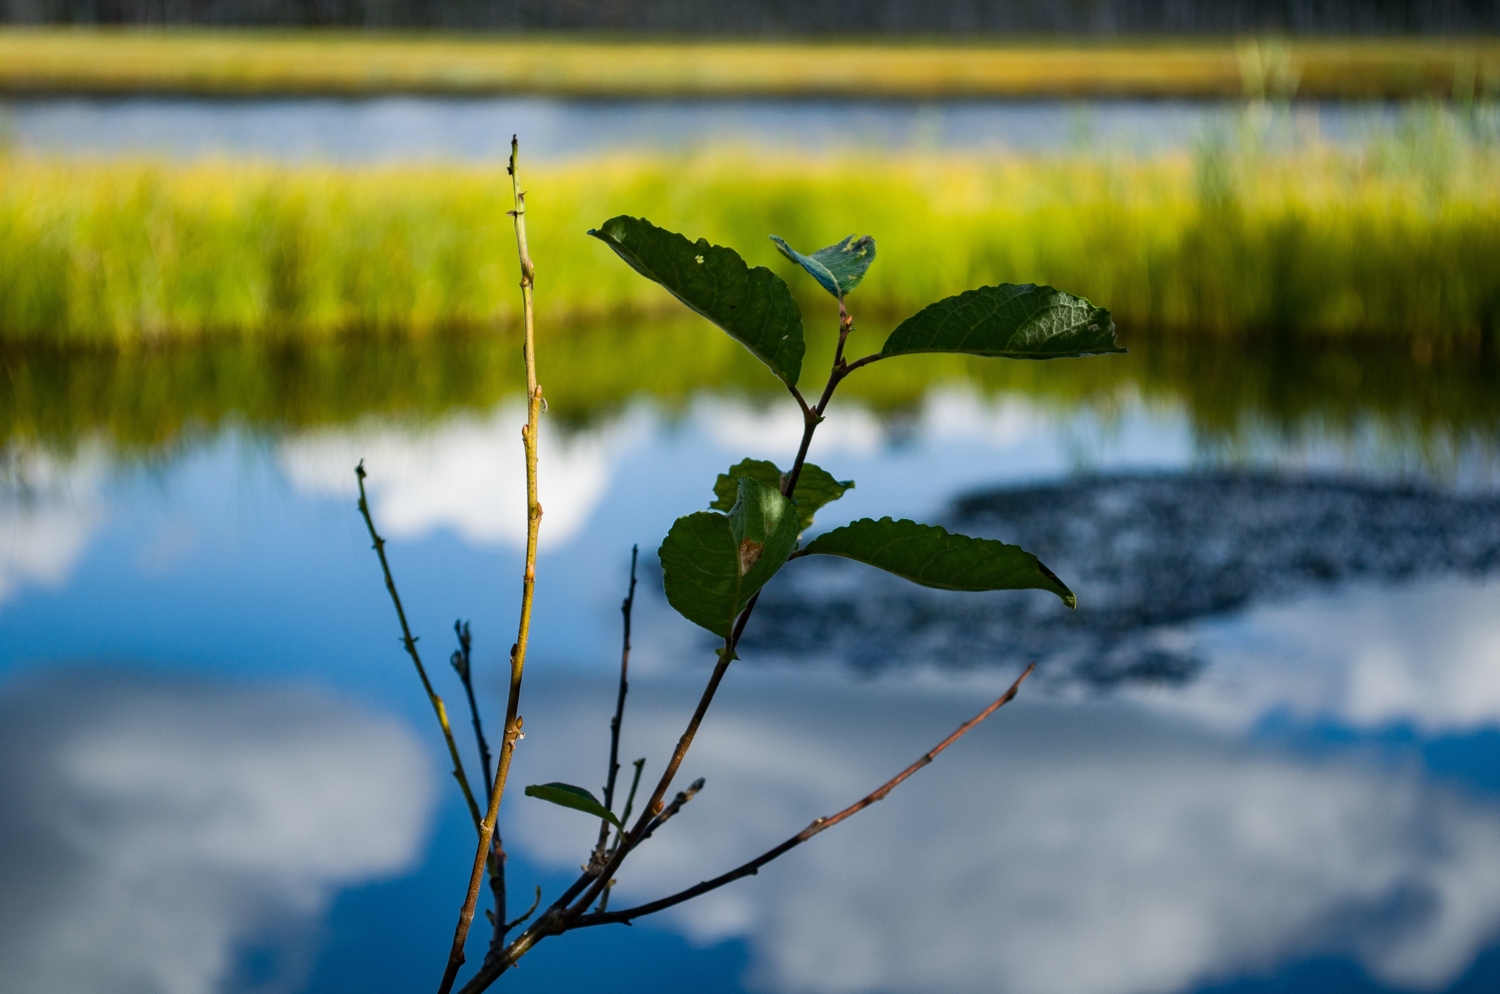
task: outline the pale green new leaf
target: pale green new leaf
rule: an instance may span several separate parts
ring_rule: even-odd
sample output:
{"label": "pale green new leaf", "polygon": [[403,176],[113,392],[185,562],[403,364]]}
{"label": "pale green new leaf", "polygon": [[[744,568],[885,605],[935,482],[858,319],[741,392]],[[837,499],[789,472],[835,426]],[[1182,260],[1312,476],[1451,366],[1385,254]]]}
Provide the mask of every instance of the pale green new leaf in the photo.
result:
{"label": "pale green new leaf", "polygon": [[532,785],[525,788],[525,794],[551,803],[581,811],[606,820],[618,827],[622,827],[618,818],[602,805],[589,790],[567,784],[554,782],[543,785]]}
{"label": "pale green new leaf", "polygon": [[667,600],[682,616],[726,639],[737,616],[754,594],[783,566],[796,545],[801,530],[795,505],[776,488],[744,476],[737,481],[737,500],[728,515],[708,510],[681,517],[674,524],[659,549]]}
{"label": "pale green new leaf", "polygon": [[[815,464],[804,463],[793,496],[799,518],[799,530],[806,530],[813,522],[817,510],[840,497],[855,485],[853,480],[839,481]],[[709,505],[712,509],[727,511],[731,509],[738,495],[737,481],[741,478],[750,478],[777,489],[781,487],[782,473],[775,464],[767,460],[745,459],[718,476],[714,488],[716,499]]]}
{"label": "pale green new leaf", "polygon": [[836,244],[820,249],[810,255],[805,255],[793,249],[779,236],[771,235],[773,241],[784,255],[798,264],[811,275],[829,292],[840,300],[859,285],[876,255],[874,239],[870,236],[851,235]]}
{"label": "pale green new leaf", "polygon": [[1070,609],[1077,606],[1073,592],[1030,552],[998,541],[953,534],[941,527],[885,517],[877,521],[866,518],[817,536],[799,555],[825,554],[839,556],[869,564],[925,586],[962,591],[1041,589],[1057,594]]}
{"label": "pale green new leaf", "polygon": [[692,243],[684,236],[655,226],[644,219],[622,215],[606,221],[599,229],[587,232],[605,243],[638,272],[660,284],[681,301],[741,342],[789,386],[797,384],[805,348],[801,314],[785,282],[765,267],[749,268],[733,249],[712,245],[704,238]]}
{"label": "pale green new leaf", "polygon": [[1022,359],[1044,359],[1126,352],[1117,344],[1110,312],[1087,301],[1047,286],[1004,284],[971,290],[934,303],[898,325],[881,348],[881,356],[927,352],[951,352]]}

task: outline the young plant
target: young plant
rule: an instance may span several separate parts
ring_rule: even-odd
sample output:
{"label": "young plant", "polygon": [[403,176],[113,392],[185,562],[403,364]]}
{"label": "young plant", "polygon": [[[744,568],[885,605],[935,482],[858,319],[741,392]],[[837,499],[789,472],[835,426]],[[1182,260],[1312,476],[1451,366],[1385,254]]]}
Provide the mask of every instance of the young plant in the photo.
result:
{"label": "young plant", "polygon": [[[514,142],[511,164],[522,278],[530,420],[523,430],[528,476],[528,540],[520,635],[514,650],[504,738],[494,779],[470,683],[468,627],[461,626],[454,664],[468,694],[488,790],[489,808],[482,815],[472,798],[442,704],[425,675],[387,567],[385,574],[409,653],[416,664],[450,747],[455,769],[480,835],[475,865],[439,994],[449,994],[463,960],[463,947],[486,866],[494,895],[493,935],[483,964],[461,990],[466,994],[482,992],[540,941],[575,929],[633,921],[736,881],[878,800],[1014,696],[1032,666],[999,698],[874,792],[831,817],[821,818],[756,859],[683,891],[632,908],[608,911],[610,889],[623,862],[702,789],[702,779],[667,801],[670,788],[737,650],[764,586],[793,560],[817,554],[844,557],[890,572],[920,585],[962,591],[1042,589],[1075,608],[1075,595],[1051,570],[1019,546],[956,534],[911,520],[861,519],[801,541],[817,514],[854,486],[806,460],[839,383],[862,367],[909,353],[952,352],[1011,359],[1049,359],[1121,352],[1109,311],[1050,287],[1028,284],[981,287],[938,301],[900,323],[878,351],[850,361],[844,351],[854,326],[846,298],[860,285],[876,256],[874,238],[856,235],[807,255],[772,235],[775,245],[833,296],[838,304],[837,344],[822,393],[811,403],[798,388],[805,350],[802,314],[785,282],[765,267],[750,268],[734,250],[667,231],[639,218],[619,215],[590,232],[634,269],[739,341],[781,380],[801,411],[804,427],[799,447],[785,470],[770,461],[745,459],[717,478],[709,507],[676,520],[659,548],[666,598],[674,609],[721,640],[716,663],[684,732],[633,824],[631,818],[645,760],[637,760],[628,798],[616,815],[619,736],[626,701],[636,557],[633,551],[629,593],[622,606],[624,634],[618,692],[603,800],[585,788],[562,783],[528,786],[525,794],[599,818],[599,835],[581,875],[517,936],[508,938],[536,909],[507,922],[503,854],[495,823],[520,725],[518,707],[541,509],[536,500],[536,437],[541,391],[536,384],[531,313],[532,268],[525,248],[524,201],[515,172]],[[385,568],[383,544],[369,519],[360,469],[362,509]]]}

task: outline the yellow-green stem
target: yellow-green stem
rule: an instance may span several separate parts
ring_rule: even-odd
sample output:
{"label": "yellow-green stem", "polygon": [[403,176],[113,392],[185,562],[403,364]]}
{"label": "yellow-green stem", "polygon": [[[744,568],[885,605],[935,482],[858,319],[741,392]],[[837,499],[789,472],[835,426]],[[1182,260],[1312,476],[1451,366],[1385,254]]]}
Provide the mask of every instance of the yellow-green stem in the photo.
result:
{"label": "yellow-green stem", "polygon": [[511,650],[511,674],[504,733],[488,810],[480,826],[480,835],[473,870],[439,993],[449,993],[464,961],[464,947],[475,910],[516,742],[520,738],[522,722],[518,710],[534,592],[536,549],[542,510],[538,497],[537,474],[537,437],[543,395],[536,378],[533,307],[534,268],[527,246],[525,222],[525,194],[521,187],[517,170],[518,142],[513,136],[509,170],[513,188],[514,208],[510,213],[514,220],[520,266],[525,337],[524,348],[528,403],[528,423],[522,430],[527,475],[528,527],[521,610],[517,639]]}

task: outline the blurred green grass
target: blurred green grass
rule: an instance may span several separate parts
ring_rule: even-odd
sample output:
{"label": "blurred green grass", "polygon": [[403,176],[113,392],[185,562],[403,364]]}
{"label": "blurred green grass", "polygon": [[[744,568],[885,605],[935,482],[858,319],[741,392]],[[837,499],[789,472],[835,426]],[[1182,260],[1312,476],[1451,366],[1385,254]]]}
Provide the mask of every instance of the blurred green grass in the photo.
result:
{"label": "blurred green grass", "polygon": [[[780,158],[723,152],[690,159],[616,158],[528,169],[531,245],[538,268],[539,316],[550,327],[607,317],[672,313],[676,304],[583,233],[615,213],[630,213],[738,249],[748,260],[781,271],[804,301],[809,324],[833,320],[829,304],[773,250],[769,233],[811,249],[855,232],[875,235],[880,258],[851,302],[858,319],[889,322],[944,295],[999,281],[1052,283],[1112,309],[1124,334],[1394,338],[1478,343],[1500,325],[1500,149],[1493,108],[1454,111],[1433,104],[1354,151],[1311,143],[1284,148],[1264,119],[1207,139],[1195,153],[1144,161],[1091,150],[1045,158]],[[54,160],[0,155],[0,340],[13,344],[138,346],[155,342],[237,338],[323,339],[346,334],[425,335],[511,324],[519,303],[504,169],[450,166],[345,168],[204,162]]]}
{"label": "blurred green grass", "polygon": [[[1303,443],[1370,448],[1370,458],[1447,472],[1462,464],[1467,452],[1491,453],[1500,434],[1500,354],[1474,354],[1442,341],[1423,351],[1408,343],[1309,346],[1298,342],[1207,342],[1145,336],[1132,342],[1132,354],[1081,361],[1007,362],[952,355],[916,356],[872,365],[845,381],[838,403],[862,405],[893,426],[916,417],[933,389],[967,390],[992,400],[1014,395],[1060,415],[1091,410],[1106,424],[1135,405],[1181,413],[1199,449],[1233,458],[1268,442],[1281,452]],[[268,437],[371,418],[411,425],[433,424],[462,411],[485,411],[519,392],[524,379],[518,336],[510,332],[333,339],[317,341],[239,339],[202,345],[169,344],[147,350],[0,348],[0,471],[8,453],[42,450],[62,454],[101,440],[116,458],[153,460],[233,428]],[[551,430],[567,432],[602,424],[642,399],[673,417],[703,393],[766,405],[791,403],[777,380],[727,336],[697,318],[680,317],[640,324],[603,321],[582,325],[541,344],[538,372],[549,399]],[[826,367],[836,333],[831,326],[810,336],[809,369]]]}
{"label": "blurred green grass", "polygon": [[579,97],[868,96],[911,99],[1056,96],[1225,97],[1281,95],[1317,98],[1458,98],[1500,91],[1500,42],[1493,38],[1263,39],[987,40],[970,43],[815,42],[580,38],[557,35],[456,35],[350,31],[33,28],[0,28],[0,92],[187,93],[203,95],[429,93],[524,93]]}

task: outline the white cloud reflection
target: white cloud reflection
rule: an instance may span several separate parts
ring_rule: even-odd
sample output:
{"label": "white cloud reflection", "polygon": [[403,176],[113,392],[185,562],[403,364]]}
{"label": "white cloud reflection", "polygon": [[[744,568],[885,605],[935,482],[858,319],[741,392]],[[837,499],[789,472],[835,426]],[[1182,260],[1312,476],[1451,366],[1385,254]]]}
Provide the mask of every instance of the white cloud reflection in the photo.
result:
{"label": "white cloud reflection", "polygon": [[[880,990],[1096,994],[1174,991],[1319,954],[1349,955],[1382,983],[1421,990],[1438,989],[1462,973],[1500,928],[1500,810],[1424,781],[1415,770],[1385,768],[1351,757],[1317,760],[1250,745],[1127,705],[1066,707],[1022,699],[878,805],[752,877],[669,915],[670,926],[704,942],[740,935],[751,941],[753,987],[782,994],[847,994]],[[741,862],[873,788],[977,708],[978,700],[891,684],[855,688],[739,673],[722,692],[682,776],[707,775],[708,787],[624,872],[614,907],[675,890]],[[523,783],[557,779],[586,783],[600,763],[609,687],[533,686]],[[657,771],[692,704],[685,687],[641,682],[632,688],[626,755],[649,754]],[[577,865],[594,827],[574,814],[524,799],[515,805],[511,841],[559,869]]]}
{"label": "white cloud reflection", "polygon": [[1143,691],[1136,696],[1154,706],[1186,714],[1220,727],[1244,729],[1277,714],[1365,729],[1408,724],[1426,735],[1459,733],[1500,726],[1500,583],[1451,579],[1408,586],[1360,586],[1283,605],[1255,608],[1242,615],[1202,626],[1199,643],[1211,661],[1202,676],[1178,689]]}
{"label": "white cloud reflection", "polygon": [[0,450],[0,604],[27,585],[62,586],[104,517],[99,490],[108,462],[100,448],[90,446],[66,460],[45,453],[15,448]]}
{"label": "white cloud reflection", "polygon": [[[370,475],[367,483],[378,527],[396,537],[415,538],[447,526],[471,543],[523,546],[526,539],[526,494],[520,428],[526,421],[525,405],[511,401],[484,415],[454,417],[433,428],[417,429],[373,423],[355,428],[316,430],[282,444],[279,463],[295,488],[314,494],[348,496],[354,465],[363,458]],[[616,461],[647,431],[648,420],[633,414],[588,431],[564,434],[543,424],[539,452],[539,487],[546,523],[539,536],[543,546],[565,544],[582,529],[610,486]]]}
{"label": "white cloud reflection", "polygon": [[0,962],[5,990],[21,994],[147,991],[165,994],[211,994],[229,977],[237,945],[267,930],[306,936],[338,886],[397,872],[415,860],[434,792],[424,754],[405,728],[310,694],[74,672],[9,686],[0,702]]}

